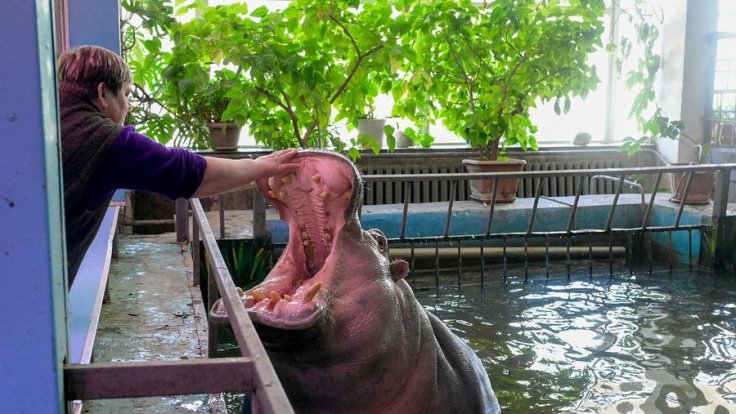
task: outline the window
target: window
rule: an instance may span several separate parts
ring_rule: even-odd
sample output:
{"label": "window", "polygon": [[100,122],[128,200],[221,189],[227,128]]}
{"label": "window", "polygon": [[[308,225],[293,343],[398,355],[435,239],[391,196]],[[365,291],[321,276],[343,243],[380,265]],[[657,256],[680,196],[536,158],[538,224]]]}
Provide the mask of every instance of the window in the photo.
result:
{"label": "window", "polygon": [[717,51],[714,75],[712,117],[712,144],[717,145],[736,145],[736,134],[735,130],[736,116],[736,32],[733,31],[736,26],[736,3],[722,0],[719,4],[719,15],[717,39]]}

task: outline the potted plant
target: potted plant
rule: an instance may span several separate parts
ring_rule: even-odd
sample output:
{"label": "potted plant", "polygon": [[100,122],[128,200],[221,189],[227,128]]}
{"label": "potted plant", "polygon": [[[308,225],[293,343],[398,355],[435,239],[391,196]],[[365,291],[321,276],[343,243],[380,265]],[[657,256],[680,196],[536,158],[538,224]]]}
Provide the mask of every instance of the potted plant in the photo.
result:
{"label": "potted plant", "polygon": [[[352,140],[353,145],[365,149],[369,149],[377,154],[383,146],[385,134],[384,130],[386,126],[386,118],[375,117],[375,105],[369,101],[366,111],[364,115],[356,119],[357,123],[349,123],[347,127],[357,129],[357,137]],[[375,97],[369,98],[365,99],[375,99]]]}
{"label": "potted plant", "polygon": [[172,90],[172,95],[177,103],[171,103],[169,107],[176,111],[178,118],[191,119],[191,132],[194,136],[194,140],[201,142],[205,140],[214,151],[233,151],[237,149],[241,128],[233,119],[223,116],[230,102],[228,93],[238,85],[236,73],[226,68],[210,70],[209,65],[199,65],[195,63],[188,63],[180,66],[172,64],[167,68],[165,75]]}
{"label": "potted plant", "polygon": [[[205,104],[217,104],[217,110],[210,113],[209,121],[233,121],[239,125],[247,125],[257,142],[273,149],[292,147],[313,148],[331,147],[339,151],[347,149],[333,125],[344,119],[358,123],[355,115],[371,104],[379,88],[373,84],[380,77],[375,73],[391,67],[389,54],[396,54],[397,44],[388,32],[392,8],[387,0],[378,0],[355,8],[355,1],[337,0],[317,3],[304,0],[291,1],[283,11],[269,11],[263,6],[250,11],[246,4],[211,6],[198,2],[182,7],[179,11],[194,10],[199,17],[187,23],[168,22],[161,30],[174,43],[171,52],[163,51],[159,40],[145,40],[138,43],[139,52],[131,54],[136,78],[149,79],[139,91],[150,90],[146,97],[157,105],[142,119],[150,131],[159,132],[156,137],[167,143],[166,133],[187,130],[187,135],[197,138],[186,142],[200,148],[204,121],[192,126],[192,118],[206,115]],[[153,67],[146,65],[154,52],[161,56]],[[353,159],[359,156],[358,148],[348,148]],[[144,7],[133,10],[144,15],[153,9]],[[162,107],[166,109],[163,115],[158,114]]]}
{"label": "potted plant", "polygon": [[[463,162],[470,172],[488,163],[501,164],[502,170],[521,169],[525,161],[503,160],[506,147],[517,146],[523,150],[536,149],[535,128],[528,110],[541,102],[555,100],[558,113],[569,108],[571,96],[583,96],[599,82],[594,69],[586,62],[589,53],[602,45],[604,1],[572,1],[565,5],[558,2],[539,2],[535,0],[498,0],[478,6],[468,0],[432,0],[406,4],[397,24],[410,26],[402,40],[406,44],[403,71],[405,76],[394,84],[393,93],[396,104],[395,112],[414,120],[418,124],[424,120],[438,120],[478,152],[479,158]],[[489,202],[494,184],[485,185],[476,180],[471,180],[473,198]],[[501,179],[497,201],[514,201],[516,191],[515,179],[510,189],[505,190],[505,181]]]}
{"label": "potted plant", "polygon": [[[170,18],[174,13],[173,7],[153,2],[133,2],[127,1],[122,4],[144,22],[142,26],[155,36],[148,38],[132,29],[128,30],[128,38],[135,40],[124,49],[135,78],[132,100],[131,121],[140,127],[143,132],[160,142],[166,144],[172,141],[174,146],[184,146],[194,149],[236,150],[241,127],[223,115],[230,102],[229,96],[239,84],[237,78],[242,75],[232,69],[219,65],[210,53],[207,36],[213,28],[207,17],[182,23]],[[169,51],[162,48],[162,38],[173,44]]]}
{"label": "potted plant", "polygon": [[[274,149],[289,147],[316,148],[331,147],[339,151],[346,149],[346,144],[341,140],[333,125],[342,120],[357,123],[358,115],[371,105],[380,88],[378,72],[390,67],[389,51],[397,47],[386,29],[390,23],[391,5],[385,0],[379,0],[361,5],[360,9],[352,7],[354,2],[345,0],[336,0],[318,3],[305,0],[292,1],[283,11],[269,11],[259,8],[250,13],[250,19],[223,21],[218,28],[222,33],[223,40],[213,44],[219,51],[224,64],[239,68],[246,76],[241,77],[238,92],[231,95],[232,103],[225,114],[240,123],[247,124],[256,141]],[[359,156],[359,148],[351,147],[348,152],[354,159]]]}
{"label": "potted plant", "polygon": [[[336,105],[338,112],[336,117],[347,120],[347,130],[357,130],[357,136],[350,141],[355,148],[370,149],[377,154],[383,146],[387,124],[385,117],[378,114],[376,101],[380,94],[389,92],[391,85],[391,60],[385,49],[377,58],[364,63],[356,73],[355,79],[346,88]],[[394,141],[389,141],[390,150],[394,150]],[[390,6],[386,2],[384,10],[389,10]]]}
{"label": "potted plant", "polygon": [[[641,46],[642,52],[626,75],[626,86],[637,90],[629,115],[634,117],[640,133],[638,137],[629,136],[624,138],[620,150],[630,155],[640,151],[643,146],[654,144],[661,138],[676,140],[686,140],[696,151],[695,161],[690,163],[669,163],[669,165],[691,165],[700,163],[704,154],[704,146],[695,139],[684,132],[684,124],[678,120],[673,120],[666,116],[658,103],[656,89],[657,76],[661,69],[662,60],[660,55],[655,51],[659,37],[659,29],[664,17],[661,9],[650,2],[642,2],[634,5],[634,10],[622,9],[623,15],[627,17],[635,29],[636,37],[634,41]],[[671,201],[680,203],[684,198],[686,204],[708,204],[714,188],[714,171],[697,171],[689,179],[686,173],[669,173],[670,189],[672,193]],[[632,40],[622,36],[618,43],[619,62],[630,57]],[[685,197],[686,186],[688,191]]]}

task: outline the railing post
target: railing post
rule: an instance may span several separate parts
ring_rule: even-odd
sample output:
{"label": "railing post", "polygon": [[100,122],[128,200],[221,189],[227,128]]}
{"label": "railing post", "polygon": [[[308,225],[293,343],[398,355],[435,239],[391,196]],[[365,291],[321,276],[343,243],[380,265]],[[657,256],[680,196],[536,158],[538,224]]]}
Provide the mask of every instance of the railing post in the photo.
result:
{"label": "railing post", "polygon": [[217,349],[219,344],[218,325],[212,322],[209,316],[210,311],[217,300],[220,297],[213,268],[213,264],[208,259],[207,274],[207,305],[205,310],[207,314],[208,336],[208,357],[213,358],[217,357]]}
{"label": "railing post", "polygon": [[713,262],[708,264],[719,271],[735,267],[736,265],[736,260],[734,259],[733,244],[736,240],[735,232],[736,224],[736,220],[729,220],[727,216],[729,189],[732,171],[731,169],[720,169],[716,175],[713,202],[712,220],[713,222],[713,242],[711,258]]}
{"label": "railing post", "polygon": [[193,216],[192,223],[192,264],[193,268],[192,270],[193,280],[192,282],[193,286],[199,286],[201,276],[200,272],[201,260],[200,235],[200,229],[198,221],[197,223],[197,218]]}
{"label": "railing post", "polygon": [[731,169],[720,169],[716,175],[713,202],[713,208],[712,217],[715,221],[726,217],[727,206],[729,194],[729,187],[732,171]]}
{"label": "railing post", "polygon": [[175,216],[176,238],[177,243],[187,243],[189,240],[189,220],[188,216],[189,206],[188,200],[184,198],[178,198],[175,202]]}
{"label": "railing post", "polygon": [[266,202],[262,194],[257,189],[253,189],[253,238],[263,238],[267,236],[266,221]]}

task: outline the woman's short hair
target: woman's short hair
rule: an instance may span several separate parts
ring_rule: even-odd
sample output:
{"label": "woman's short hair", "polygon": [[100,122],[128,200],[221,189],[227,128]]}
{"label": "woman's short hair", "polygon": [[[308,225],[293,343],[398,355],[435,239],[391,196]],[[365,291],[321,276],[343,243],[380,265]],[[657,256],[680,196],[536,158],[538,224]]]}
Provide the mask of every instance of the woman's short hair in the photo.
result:
{"label": "woman's short hair", "polygon": [[125,83],[132,81],[132,75],[129,67],[121,56],[105,48],[97,46],[80,46],[64,53],[59,57],[58,74],[59,89],[64,92],[71,93],[81,98],[92,99],[97,93],[97,86],[101,81],[116,95]]}

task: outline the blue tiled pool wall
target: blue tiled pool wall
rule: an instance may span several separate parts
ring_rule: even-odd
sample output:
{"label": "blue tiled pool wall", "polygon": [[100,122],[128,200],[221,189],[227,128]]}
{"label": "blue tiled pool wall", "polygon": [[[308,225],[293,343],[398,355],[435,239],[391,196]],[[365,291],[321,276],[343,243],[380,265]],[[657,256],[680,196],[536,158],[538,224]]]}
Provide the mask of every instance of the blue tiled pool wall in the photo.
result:
{"label": "blue tiled pool wall", "polygon": [[[467,235],[485,235],[488,217],[488,207],[476,202],[456,202],[448,234],[452,236]],[[446,224],[446,204],[437,203],[436,208],[429,206],[416,211],[409,211],[405,233],[407,238],[443,236]],[[532,210],[532,199],[519,199],[514,204],[504,205],[494,211],[491,233],[523,232],[527,230]],[[374,228],[380,229],[390,239],[399,238],[401,230],[402,205],[387,205],[366,207],[361,216],[362,226],[367,229]],[[533,228],[534,232],[566,231],[571,209],[568,205],[548,202],[537,210]],[[693,264],[697,263],[701,245],[702,231],[692,231],[692,236],[686,231],[671,232],[671,256],[674,261],[687,264],[692,256]],[[610,210],[610,204],[581,203],[576,213],[573,229],[604,229]],[[612,228],[634,228],[640,226],[644,211],[640,204],[623,204],[617,206],[611,224]],[[674,225],[679,204],[655,204],[650,217],[649,226]],[[271,220],[267,224],[274,243],[285,243],[288,239],[288,226],[280,220]],[[680,220],[681,225],[705,224],[710,220],[709,216],[685,209]],[[652,248],[662,251],[670,249],[670,232],[651,232]],[[489,241],[486,245],[499,245],[504,242],[508,245],[518,244],[520,240],[515,241],[513,236],[503,241],[497,239]]]}

